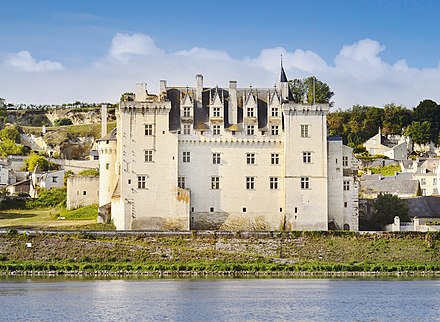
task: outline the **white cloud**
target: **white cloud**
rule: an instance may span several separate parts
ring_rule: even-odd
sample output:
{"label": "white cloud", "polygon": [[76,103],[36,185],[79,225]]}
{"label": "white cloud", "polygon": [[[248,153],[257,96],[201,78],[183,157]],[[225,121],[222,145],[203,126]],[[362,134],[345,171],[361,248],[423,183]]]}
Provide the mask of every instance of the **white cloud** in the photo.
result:
{"label": "white cloud", "polygon": [[24,50],[12,55],[11,55],[6,59],[6,63],[15,68],[22,71],[31,72],[49,71],[62,70],[64,66],[60,63],[47,60],[42,60],[38,61],[33,58],[30,52]]}
{"label": "white cloud", "polygon": [[[316,52],[299,49],[289,51],[281,47],[265,48],[255,57],[248,57],[240,59],[232,58],[226,51],[195,47],[168,53],[157,47],[152,38],[144,34],[136,34],[116,34],[111,43],[107,54],[93,64],[82,69],[64,69],[60,63],[47,61],[36,61],[28,51],[0,58],[0,79],[1,97],[5,97],[8,102],[45,103],[60,103],[78,100],[90,102],[110,101],[116,103],[121,93],[133,90],[136,82],[147,82],[150,92],[157,92],[159,79],[166,79],[169,85],[190,86],[194,84],[194,76],[199,73],[203,73],[206,86],[228,86],[228,80],[237,80],[240,87],[247,87],[250,83],[255,87],[270,87],[279,79],[280,63],[280,55],[283,54],[283,63],[289,78],[301,78],[313,75],[328,83],[334,92],[335,107],[345,109],[357,104],[382,106],[387,103],[393,102],[410,107],[417,105],[419,101],[428,98],[440,102],[440,65],[430,68],[421,69],[408,66],[405,58],[389,64],[380,57],[386,47],[375,40],[365,39],[343,46],[332,62],[328,63]],[[26,75],[26,80],[18,70],[36,71]],[[56,73],[42,74],[37,71],[60,70]],[[31,82],[33,86],[25,86]]]}
{"label": "white cloud", "polygon": [[147,55],[156,54],[161,52],[156,46],[152,38],[146,35],[140,33],[132,34],[133,35],[117,33],[112,40],[110,48],[108,53],[110,57],[120,61],[127,62],[130,58],[134,58],[138,55]]}

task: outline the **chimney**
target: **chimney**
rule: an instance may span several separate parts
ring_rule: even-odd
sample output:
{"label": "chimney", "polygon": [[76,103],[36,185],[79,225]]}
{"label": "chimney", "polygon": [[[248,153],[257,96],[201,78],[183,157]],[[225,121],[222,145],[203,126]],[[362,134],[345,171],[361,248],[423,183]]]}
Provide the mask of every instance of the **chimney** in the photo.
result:
{"label": "chimney", "polygon": [[[197,74],[196,77],[196,101],[202,103],[202,99],[203,83],[203,75],[199,74]],[[200,105],[201,107],[201,104]]]}
{"label": "chimney", "polygon": [[237,93],[237,81],[229,81],[229,123],[232,124],[237,124],[238,122],[238,111],[237,104],[238,106]]}
{"label": "chimney", "polygon": [[106,104],[102,104],[101,109],[101,137],[103,137],[107,135],[107,106]]}
{"label": "chimney", "polygon": [[139,101],[143,102],[147,100],[147,84],[145,83],[138,83],[136,84],[135,101]]}
{"label": "chimney", "polygon": [[165,80],[160,80],[160,91],[159,95],[161,99],[161,100],[165,100],[167,97],[167,81]]}

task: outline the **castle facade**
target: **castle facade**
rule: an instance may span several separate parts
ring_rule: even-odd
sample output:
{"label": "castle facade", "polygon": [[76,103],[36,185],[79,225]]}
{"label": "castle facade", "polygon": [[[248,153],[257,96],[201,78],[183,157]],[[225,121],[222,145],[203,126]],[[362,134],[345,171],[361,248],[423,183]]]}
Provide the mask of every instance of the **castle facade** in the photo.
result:
{"label": "castle facade", "polygon": [[304,105],[293,103],[286,76],[282,68],[280,80],[273,88],[238,88],[236,81],[230,81],[227,88],[208,88],[203,86],[203,75],[197,75],[194,87],[168,87],[166,81],[160,81],[160,94],[150,95],[145,84],[137,84],[135,95],[124,95],[117,112],[117,128],[98,141],[100,164],[100,218],[104,221],[113,220],[118,230],[180,230],[203,229],[246,230],[314,230],[343,229],[358,230],[357,185],[355,178],[356,163],[351,148],[344,146],[340,138],[328,137],[326,117],[329,109],[329,104]]}

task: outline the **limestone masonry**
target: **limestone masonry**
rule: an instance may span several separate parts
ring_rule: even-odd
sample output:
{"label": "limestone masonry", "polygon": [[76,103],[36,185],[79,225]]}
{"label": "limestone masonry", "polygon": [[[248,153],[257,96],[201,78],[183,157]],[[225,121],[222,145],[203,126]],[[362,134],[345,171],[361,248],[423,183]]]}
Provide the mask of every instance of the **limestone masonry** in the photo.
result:
{"label": "limestone masonry", "polygon": [[98,140],[100,167],[99,200],[101,222],[113,220],[118,230],[144,229],[149,230],[223,229],[230,230],[314,230],[343,229],[358,230],[357,183],[355,179],[356,165],[351,148],[343,145],[340,138],[327,136],[326,116],[329,109],[329,104],[304,105],[293,102],[286,76],[282,67],[280,81],[272,88],[238,88],[236,81],[230,81],[227,88],[207,88],[203,86],[203,75],[196,75],[195,87],[169,87],[164,80],[160,81],[159,95],[148,94],[146,84],[137,84],[135,95],[124,95],[117,111],[117,128]]}

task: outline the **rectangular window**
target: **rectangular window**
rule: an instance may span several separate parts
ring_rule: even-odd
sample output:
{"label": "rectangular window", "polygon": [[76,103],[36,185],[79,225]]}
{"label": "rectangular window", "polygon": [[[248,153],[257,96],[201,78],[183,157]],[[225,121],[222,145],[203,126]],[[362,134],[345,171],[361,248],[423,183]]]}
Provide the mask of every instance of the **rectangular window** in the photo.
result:
{"label": "rectangular window", "polygon": [[213,125],[213,135],[220,135],[220,125]]}
{"label": "rectangular window", "polygon": [[247,110],[247,117],[254,117],[255,115],[255,113],[254,108],[248,107]]}
{"label": "rectangular window", "polygon": [[221,109],[220,107],[213,107],[213,117],[220,117],[220,113]]}
{"label": "rectangular window", "polygon": [[152,136],[153,134],[153,124],[145,124],[145,135],[148,136]]}
{"label": "rectangular window", "polygon": [[213,152],[212,157],[213,164],[220,164],[221,159],[220,154],[221,153],[214,153]]}
{"label": "rectangular window", "polygon": [[272,107],[271,110],[271,116],[274,117],[278,117],[279,115],[279,111],[278,107]]}
{"label": "rectangular window", "polygon": [[346,202],[344,202],[344,207],[347,208],[348,207],[348,203]]}
{"label": "rectangular window", "polygon": [[311,152],[303,152],[303,163],[311,163]]}
{"label": "rectangular window", "polygon": [[178,187],[184,189],[185,189],[185,177],[183,176],[179,176],[178,179]]}
{"label": "rectangular window", "polygon": [[191,125],[189,124],[184,124],[183,127],[183,134],[186,135],[187,135],[191,134]]}
{"label": "rectangular window", "polygon": [[52,183],[57,183],[58,176],[57,178],[57,176],[53,176],[55,177],[52,177]]}
{"label": "rectangular window", "polygon": [[146,189],[146,176],[144,175],[139,175],[138,178],[138,189]]}
{"label": "rectangular window", "polygon": [[153,162],[153,150],[145,150],[145,157],[144,161],[147,162]]}
{"label": "rectangular window", "polygon": [[309,125],[301,124],[301,137],[305,138],[309,137]]}
{"label": "rectangular window", "polygon": [[348,166],[348,156],[343,156],[343,165],[344,167]]}
{"label": "rectangular window", "polygon": [[184,151],[183,154],[183,162],[185,163],[189,163],[190,161],[190,152],[188,152]]}
{"label": "rectangular window", "polygon": [[246,189],[249,190],[254,190],[255,188],[255,177],[246,177]]}
{"label": "rectangular window", "polygon": [[248,165],[255,164],[255,153],[246,153],[246,162]]}
{"label": "rectangular window", "polygon": [[350,189],[350,182],[348,181],[344,181],[343,184],[343,190],[345,191],[349,191]]}
{"label": "rectangular window", "polygon": [[271,164],[274,165],[278,165],[279,163],[279,154],[277,153],[271,153]]}
{"label": "rectangular window", "polygon": [[254,125],[247,125],[246,128],[246,134],[249,135],[254,135]]}
{"label": "rectangular window", "polygon": [[270,177],[270,188],[271,190],[275,190],[278,189],[278,177]]}
{"label": "rectangular window", "polygon": [[190,109],[192,108],[188,107],[184,107],[183,110],[183,116],[186,117],[190,117],[191,114]]}
{"label": "rectangular window", "polygon": [[279,135],[279,126],[275,125],[272,125],[271,128],[271,135]]}
{"label": "rectangular window", "polygon": [[421,180],[421,185],[426,185],[426,180],[427,179],[423,178]]}
{"label": "rectangular window", "polygon": [[211,177],[211,189],[216,190],[218,190],[220,187],[220,183],[219,176],[215,176]]}
{"label": "rectangular window", "polygon": [[108,163],[106,163],[105,166],[106,170],[110,170],[109,169],[110,164]]}
{"label": "rectangular window", "polygon": [[310,189],[310,178],[308,177],[301,177],[301,189]]}

